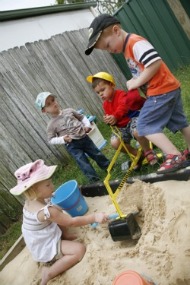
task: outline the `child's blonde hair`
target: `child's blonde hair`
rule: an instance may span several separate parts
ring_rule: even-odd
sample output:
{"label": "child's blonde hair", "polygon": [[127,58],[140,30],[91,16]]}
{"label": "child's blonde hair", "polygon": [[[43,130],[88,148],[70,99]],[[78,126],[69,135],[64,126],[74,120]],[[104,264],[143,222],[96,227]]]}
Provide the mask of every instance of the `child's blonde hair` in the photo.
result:
{"label": "child's blonde hair", "polygon": [[121,25],[119,24],[115,24],[111,25],[105,28],[102,32],[97,42],[94,46],[96,48],[97,43],[101,41],[103,39],[111,35],[112,35],[113,31],[113,27],[116,25],[121,28]]}
{"label": "child's blonde hair", "polygon": [[36,200],[37,198],[36,187],[38,183],[37,183],[33,185],[22,194],[26,197],[27,200]]}

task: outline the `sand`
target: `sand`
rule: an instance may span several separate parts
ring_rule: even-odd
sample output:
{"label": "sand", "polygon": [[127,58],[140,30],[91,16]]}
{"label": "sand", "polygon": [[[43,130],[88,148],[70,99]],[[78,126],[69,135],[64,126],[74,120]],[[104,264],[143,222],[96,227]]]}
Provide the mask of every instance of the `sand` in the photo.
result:
{"label": "sand", "polygon": [[[112,285],[115,277],[120,273],[126,270],[133,270],[148,278],[152,279],[157,285],[185,285],[190,284],[190,270],[189,266],[190,262],[190,180],[188,181],[168,181],[153,183],[153,184],[137,181],[133,184],[124,186],[119,195],[117,200],[122,211],[126,214],[139,209],[136,218],[141,229],[141,236],[137,241],[130,239],[123,241],[113,241],[107,224],[101,225],[94,229],[90,225],[75,229],[81,241],[86,244],[87,250],[83,260],[75,266],[66,272],[50,281],[48,285],[54,284],[71,285]],[[35,285],[39,284],[42,265],[38,264],[32,260],[31,256],[26,247],[0,272],[0,285]],[[100,211],[104,211],[108,213],[115,213],[115,208],[109,196],[103,196],[101,197],[85,198],[89,207],[89,212]]]}

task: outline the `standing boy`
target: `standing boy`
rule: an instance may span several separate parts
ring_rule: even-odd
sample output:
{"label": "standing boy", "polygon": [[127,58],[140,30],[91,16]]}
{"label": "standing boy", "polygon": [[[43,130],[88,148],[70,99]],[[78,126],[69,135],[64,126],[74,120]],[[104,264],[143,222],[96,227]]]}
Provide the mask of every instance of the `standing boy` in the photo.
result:
{"label": "standing boy", "polygon": [[96,172],[88,160],[87,155],[97,162],[99,167],[106,170],[109,164],[109,160],[102,154],[87,134],[91,130],[91,126],[89,120],[83,115],[71,108],[61,110],[61,109],[56,99],[55,95],[49,92],[43,92],[38,94],[35,103],[38,109],[40,109],[43,113],[47,113],[51,116],[51,120],[48,124],[47,129],[48,142],[51,144],[64,144],[67,150],[73,157],[75,159],[81,170],[91,183],[100,180]]}
{"label": "standing boy", "polygon": [[[137,128],[139,136],[146,136],[146,138],[162,150],[165,155],[165,160],[156,173],[165,173],[175,171],[188,165],[190,158],[190,127],[184,114],[181,97],[180,83],[174,76],[163,61],[158,53],[152,45],[144,38],[138,35],[128,33],[122,29],[119,20],[114,17],[107,14],[102,14],[94,19],[91,24],[89,30],[89,42],[85,54],[88,55],[92,52],[94,48],[105,50],[111,53],[123,53],[133,77],[126,84],[129,91],[140,87],[148,98],[142,108],[138,119]],[[181,130],[188,147],[182,154],[167,137],[162,130],[166,127],[174,133]]]}

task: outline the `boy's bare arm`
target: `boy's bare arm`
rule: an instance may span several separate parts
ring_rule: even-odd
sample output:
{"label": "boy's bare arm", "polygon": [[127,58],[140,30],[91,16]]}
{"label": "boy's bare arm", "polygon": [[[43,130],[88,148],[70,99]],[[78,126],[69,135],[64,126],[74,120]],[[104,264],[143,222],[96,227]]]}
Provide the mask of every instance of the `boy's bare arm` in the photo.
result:
{"label": "boy's bare arm", "polygon": [[128,90],[132,90],[140,87],[146,83],[156,74],[159,69],[161,64],[161,60],[157,60],[157,61],[153,63],[149,66],[145,68],[138,78],[133,78],[127,81],[126,84]]}

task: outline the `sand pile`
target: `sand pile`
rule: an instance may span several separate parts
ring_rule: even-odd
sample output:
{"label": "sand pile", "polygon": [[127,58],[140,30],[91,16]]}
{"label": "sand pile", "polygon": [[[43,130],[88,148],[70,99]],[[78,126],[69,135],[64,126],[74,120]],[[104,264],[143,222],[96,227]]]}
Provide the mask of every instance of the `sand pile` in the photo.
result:
{"label": "sand pile", "polygon": [[[185,285],[190,284],[190,271],[189,267],[190,261],[190,181],[169,181],[159,182],[152,184],[137,181],[130,185],[125,185],[119,195],[117,200],[122,210],[126,214],[138,210],[137,221],[141,228],[142,235],[138,241],[130,240],[114,242],[109,232],[107,225],[100,225],[94,230],[90,225],[75,229],[73,230],[78,233],[79,239],[87,245],[87,253],[81,262],[60,276],[59,276],[47,284],[61,285],[111,285],[116,275],[125,270],[133,270],[150,278],[158,285]],[[41,265],[36,264],[32,259],[26,248],[0,272],[0,285],[35,285],[39,284],[41,270]],[[108,213],[115,213],[115,208],[108,195],[102,197],[86,198],[89,208],[89,212],[100,211],[104,211]]]}

